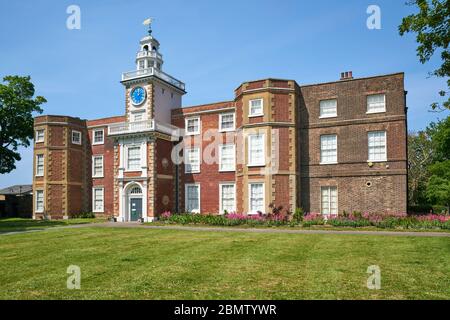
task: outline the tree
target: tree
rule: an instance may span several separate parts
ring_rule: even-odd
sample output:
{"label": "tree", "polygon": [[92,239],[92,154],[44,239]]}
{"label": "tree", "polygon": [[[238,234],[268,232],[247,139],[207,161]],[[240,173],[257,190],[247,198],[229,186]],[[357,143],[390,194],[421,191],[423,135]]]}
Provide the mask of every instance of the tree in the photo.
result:
{"label": "tree", "polygon": [[447,212],[450,212],[450,159],[442,162],[438,162],[430,166],[431,177],[428,182],[427,189],[427,195],[430,201],[437,204],[447,206]]}
{"label": "tree", "polygon": [[431,138],[429,133],[422,131],[415,133],[408,133],[408,165],[409,169],[408,171],[409,205],[418,205],[427,203],[426,188],[427,181],[430,175],[428,168],[433,162],[433,148]]}
{"label": "tree", "polygon": [[41,105],[47,101],[44,97],[38,96],[33,99],[35,92],[34,86],[30,81],[30,77],[12,76],[7,76],[2,79],[4,83],[0,83],[0,174],[7,173],[16,168],[15,162],[21,160],[21,156],[17,151],[19,146],[28,147],[34,135],[33,124],[33,112],[42,113]]}
{"label": "tree", "polygon": [[[407,4],[419,7],[419,13],[410,15],[404,18],[399,28],[400,35],[402,36],[406,33],[412,32],[417,33],[416,41],[418,42],[417,54],[421,63],[423,64],[430,60],[437,49],[441,52],[442,65],[437,69],[431,72],[431,75],[444,78],[450,76],[450,52],[448,47],[450,39],[450,0],[412,0]],[[431,106],[433,110],[438,109],[450,109],[450,100],[449,91],[442,90],[439,93],[442,97],[449,96],[442,106],[435,102]],[[447,82],[448,89],[450,89],[450,78]]]}

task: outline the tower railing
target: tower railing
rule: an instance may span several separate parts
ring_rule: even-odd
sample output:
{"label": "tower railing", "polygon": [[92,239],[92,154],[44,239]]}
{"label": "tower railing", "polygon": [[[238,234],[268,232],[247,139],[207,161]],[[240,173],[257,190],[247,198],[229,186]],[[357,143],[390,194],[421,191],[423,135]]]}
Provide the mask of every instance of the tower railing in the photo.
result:
{"label": "tower railing", "polygon": [[147,57],[156,58],[162,60],[162,55],[154,51],[142,50],[144,51],[141,51],[137,52],[137,58]]}
{"label": "tower railing", "polygon": [[141,69],[122,73],[122,81],[130,80],[150,76],[155,76],[163,80],[184,91],[185,89],[185,85],[184,83],[169,75],[153,67],[152,67],[145,69]]}
{"label": "tower railing", "polygon": [[112,136],[117,135],[122,135],[140,133],[147,132],[156,131],[167,134],[171,136],[176,140],[180,135],[180,130],[178,127],[151,119],[151,120],[138,121],[132,122],[125,122],[112,124],[108,126],[108,135]]}

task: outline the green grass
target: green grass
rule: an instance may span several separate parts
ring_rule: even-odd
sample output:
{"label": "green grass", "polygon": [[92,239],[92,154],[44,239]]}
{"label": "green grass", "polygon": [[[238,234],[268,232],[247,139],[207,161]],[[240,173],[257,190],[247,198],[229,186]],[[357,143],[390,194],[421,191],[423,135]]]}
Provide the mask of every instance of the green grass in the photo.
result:
{"label": "green grass", "polygon": [[58,220],[37,220],[18,218],[2,218],[0,221],[0,234],[7,232],[28,231],[37,230],[70,225],[77,224],[81,224],[97,222],[105,222],[105,219],[80,219]]}
{"label": "green grass", "polygon": [[[87,227],[79,229],[49,230],[33,233],[0,236],[0,299],[224,299],[450,299],[450,238],[345,235],[318,235],[228,232],[110,228]],[[66,271],[69,265],[78,265],[81,269],[81,290],[67,290],[66,285],[67,276]],[[369,265],[378,265],[381,269],[381,290],[366,289],[367,269]]]}

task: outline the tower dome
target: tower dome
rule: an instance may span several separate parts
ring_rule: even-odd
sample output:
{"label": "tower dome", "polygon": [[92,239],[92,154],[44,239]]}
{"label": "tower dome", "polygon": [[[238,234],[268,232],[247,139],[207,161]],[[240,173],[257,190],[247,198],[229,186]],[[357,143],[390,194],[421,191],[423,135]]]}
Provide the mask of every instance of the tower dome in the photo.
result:
{"label": "tower dome", "polygon": [[149,28],[147,36],[143,37],[140,41],[140,49],[137,53],[136,58],[136,70],[142,70],[146,69],[153,68],[157,69],[158,71],[162,71],[162,67],[163,63],[162,56],[159,52],[159,47],[160,45],[157,39],[152,36],[151,24],[151,20],[149,20],[148,23]]}

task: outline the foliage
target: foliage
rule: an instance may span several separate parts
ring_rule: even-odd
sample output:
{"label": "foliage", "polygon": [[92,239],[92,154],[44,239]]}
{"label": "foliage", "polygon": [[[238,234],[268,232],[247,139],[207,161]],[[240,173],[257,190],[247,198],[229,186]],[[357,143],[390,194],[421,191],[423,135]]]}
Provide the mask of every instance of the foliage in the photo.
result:
{"label": "foliage", "polygon": [[[440,52],[442,63],[440,67],[432,72],[431,74],[438,77],[450,77],[450,52],[448,47],[450,39],[450,0],[411,0],[408,4],[418,7],[419,13],[409,15],[403,19],[399,27],[399,31],[402,36],[407,33],[412,32],[417,34],[416,40],[419,45],[417,48],[417,54],[421,63],[423,64],[430,60],[437,50]],[[434,103],[430,106],[434,109],[450,109],[450,97],[440,107],[438,103]],[[449,92],[442,91],[438,93],[443,97],[448,96]],[[450,88],[450,80],[447,80],[448,88]]]}
{"label": "foliage", "polygon": [[7,76],[2,79],[6,84],[0,83],[0,174],[9,172],[16,168],[15,162],[21,160],[21,156],[17,151],[20,146],[24,147],[28,147],[34,135],[33,124],[33,112],[42,113],[40,105],[46,102],[45,98],[38,96],[33,99],[35,92],[34,86],[30,81],[30,77],[11,76]]}
{"label": "foliage", "polygon": [[81,213],[75,214],[70,218],[75,219],[90,219],[95,218],[95,214],[92,212],[85,212]]}
{"label": "foliage", "polygon": [[427,189],[427,195],[430,201],[437,204],[446,206],[450,209],[450,159],[445,161],[436,163],[429,167],[432,174],[428,182]]}
{"label": "foliage", "polygon": [[303,208],[296,208],[294,213],[293,215],[293,219],[295,222],[299,222],[303,221],[303,218],[305,214]]}

